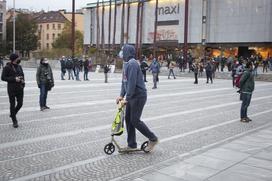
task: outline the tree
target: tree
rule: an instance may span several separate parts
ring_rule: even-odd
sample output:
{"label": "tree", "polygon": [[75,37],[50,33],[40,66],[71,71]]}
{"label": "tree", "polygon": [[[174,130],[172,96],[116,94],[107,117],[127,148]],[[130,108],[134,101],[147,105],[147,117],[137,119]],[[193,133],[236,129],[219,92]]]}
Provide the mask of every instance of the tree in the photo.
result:
{"label": "tree", "polygon": [[[29,56],[30,51],[36,50],[38,45],[38,37],[36,34],[38,26],[30,14],[25,14],[21,13],[17,15],[16,20],[16,31],[15,35],[16,37],[15,42],[16,40],[15,46],[16,44],[16,50],[20,51],[20,52],[24,58],[24,56],[30,57]],[[7,50],[8,52],[12,52],[13,48],[13,24],[12,20],[7,20]]]}
{"label": "tree", "polygon": [[[71,49],[72,47],[71,40],[72,32],[71,27],[71,23],[69,22],[67,23],[66,23],[62,33],[60,35],[53,43],[52,45],[54,49]],[[83,35],[80,31],[76,30],[75,35],[75,51],[76,55],[81,55],[83,51]]]}

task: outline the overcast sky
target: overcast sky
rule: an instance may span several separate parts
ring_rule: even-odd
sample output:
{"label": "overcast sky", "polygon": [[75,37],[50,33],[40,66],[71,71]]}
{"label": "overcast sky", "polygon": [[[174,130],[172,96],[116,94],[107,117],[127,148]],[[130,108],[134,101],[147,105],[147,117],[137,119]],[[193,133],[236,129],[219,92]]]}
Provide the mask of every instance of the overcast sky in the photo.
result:
{"label": "overcast sky", "polygon": [[[30,9],[38,11],[43,9],[44,10],[53,10],[66,9],[70,11],[71,11],[72,1],[73,0],[15,0],[16,5],[16,9],[18,8],[26,9]],[[76,9],[82,8],[83,7],[88,3],[96,2],[96,0],[75,0],[76,4]],[[12,8],[13,6],[13,0],[7,0],[7,8]]]}

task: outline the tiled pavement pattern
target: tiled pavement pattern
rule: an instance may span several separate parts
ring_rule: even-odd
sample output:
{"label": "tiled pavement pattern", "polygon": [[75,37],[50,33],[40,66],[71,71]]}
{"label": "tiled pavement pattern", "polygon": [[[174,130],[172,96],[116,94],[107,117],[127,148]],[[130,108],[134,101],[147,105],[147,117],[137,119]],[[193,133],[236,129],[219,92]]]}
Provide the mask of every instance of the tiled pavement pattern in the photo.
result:
{"label": "tiled pavement pattern", "polygon": [[[63,81],[59,81],[60,72],[54,72],[56,81],[54,90],[48,94],[48,105],[51,109],[43,112],[39,111],[38,101],[39,97],[39,91],[36,85],[34,69],[25,69],[27,84],[25,92],[24,106],[18,115],[19,129],[12,128],[9,117],[9,106],[5,83],[0,81],[0,180],[111,180],[129,180],[150,178],[150,174],[156,174],[158,170],[169,169],[169,163],[184,159],[184,164],[180,166],[180,171],[189,170],[194,164],[193,156],[187,163],[183,156],[189,159],[193,153],[201,153],[211,147],[250,133],[260,129],[270,127],[272,109],[271,105],[272,99],[271,91],[272,84],[265,82],[257,82],[249,112],[254,121],[248,124],[239,123],[239,111],[241,103],[235,89],[232,89],[230,80],[215,80],[214,84],[206,84],[204,79],[200,79],[199,85],[194,85],[192,78],[182,78],[168,80],[167,77],[161,77],[158,90],[152,90],[151,76],[147,84],[148,94],[148,101],[143,113],[143,119],[158,136],[161,142],[153,153],[147,154],[142,153],[121,155],[116,153],[110,156],[104,155],[103,148],[110,140],[110,127],[116,111],[115,98],[119,95],[121,74],[110,75],[109,84],[103,83],[103,74],[97,74],[91,73],[89,82]],[[214,174],[216,169],[195,164],[197,173]],[[215,164],[218,160],[217,156],[212,157],[206,152],[199,156],[204,165],[206,156]],[[227,168],[233,162],[226,160],[219,164],[218,170]],[[117,139],[121,144],[125,146],[126,134]],[[166,172],[159,172],[159,179],[168,178]],[[142,135],[138,134],[139,146],[145,139]],[[217,177],[210,178],[220,180],[222,176],[218,173]],[[241,153],[241,158],[246,159],[242,155],[248,153]],[[183,179],[174,176],[173,179]]]}

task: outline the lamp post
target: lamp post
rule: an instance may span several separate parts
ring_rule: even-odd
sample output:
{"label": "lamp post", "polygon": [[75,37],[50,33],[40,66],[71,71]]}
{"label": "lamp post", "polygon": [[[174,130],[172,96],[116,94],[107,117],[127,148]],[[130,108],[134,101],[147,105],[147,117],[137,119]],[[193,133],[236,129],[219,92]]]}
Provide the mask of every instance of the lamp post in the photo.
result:
{"label": "lamp post", "polygon": [[72,0],[72,31],[71,44],[72,54],[72,58],[74,58],[75,54],[75,0]]}
{"label": "lamp post", "polygon": [[15,23],[16,19],[15,10],[15,0],[13,0],[13,52],[14,54],[16,50],[15,49],[15,27],[16,29]]}

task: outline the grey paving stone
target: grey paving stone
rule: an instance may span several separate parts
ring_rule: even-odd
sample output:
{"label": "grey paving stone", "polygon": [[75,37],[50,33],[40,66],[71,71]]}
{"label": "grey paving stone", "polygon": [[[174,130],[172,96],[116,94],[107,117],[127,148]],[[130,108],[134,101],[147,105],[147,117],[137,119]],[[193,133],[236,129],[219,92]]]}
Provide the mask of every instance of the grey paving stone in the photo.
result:
{"label": "grey paving stone", "polygon": [[184,180],[183,179],[168,175],[157,172],[153,172],[155,173],[149,174],[147,175],[138,179],[133,180],[135,181],[186,181]]}
{"label": "grey paving stone", "polygon": [[189,163],[195,165],[196,165],[213,169],[218,170],[222,170],[227,168],[235,164],[236,162],[231,161],[227,161],[220,159],[219,159],[204,155],[199,155],[188,159],[184,160],[184,162]]}
{"label": "grey paving stone", "polygon": [[199,166],[184,162],[180,162],[180,163],[174,165],[160,170],[158,171],[161,173],[169,175],[186,180],[191,181],[196,181],[203,180],[217,173],[219,171],[217,170],[205,167]]}
{"label": "grey paving stone", "polygon": [[217,175],[210,178],[208,179],[211,181],[221,181],[221,180],[225,181],[229,180],[250,181],[271,181],[272,179],[272,172],[269,170],[259,168],[242,164],[239,164]]}
{"label": "grey paving stone", "polygon": [[208,151],[202,154],[205,155],[216,158],[222,159],[228,161],[233,161],[238,162],[250,156],[250,154],[240,152],[231,150],[230,149],[220,148],[215,148],[217,149],[213,149]]}
{"label": "grey paving stone", "polygon": [[272,161],[272,154],[271,150],[264,150],[259,153],[253,156],[255,157],[253,158],[257,158],[267,160]]}
{"label": "grey paving stone", "polygon": [[226,144],[221,146],[221,148],[224,148],[240,152],[242,152],[250,154],[254,154],[259,152],[267,146],[252,145],[254,144],[248,145],[250,144],[240,144],[233,142]]}
{"label": "grey paving stone", "polygon": [[272,161],[268,160],[259,159],[255,158],[248,158],[248,159],[242,162],[242,163],[247,165],[261,168],[268,169],[272,171]]}

